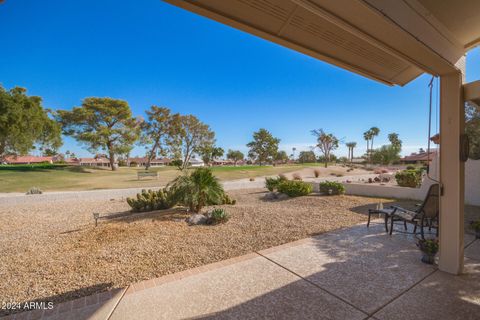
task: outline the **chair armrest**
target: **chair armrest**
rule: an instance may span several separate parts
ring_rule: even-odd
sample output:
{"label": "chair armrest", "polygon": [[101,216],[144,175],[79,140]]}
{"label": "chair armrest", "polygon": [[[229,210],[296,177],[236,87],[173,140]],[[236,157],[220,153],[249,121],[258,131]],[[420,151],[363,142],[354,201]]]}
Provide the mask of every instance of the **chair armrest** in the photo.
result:
{"label": "chair armrest", "polygon": [[402,213],[403,213],[407,214],[409,218],[408,220],[412,220],[416,218],[418,215],[418,213],[414,211],[409,210],[398,206],[392,206],[390,207],[394,208],[402,214],[399,215],[401,216],[405,219],[406,216],[403,214]]}

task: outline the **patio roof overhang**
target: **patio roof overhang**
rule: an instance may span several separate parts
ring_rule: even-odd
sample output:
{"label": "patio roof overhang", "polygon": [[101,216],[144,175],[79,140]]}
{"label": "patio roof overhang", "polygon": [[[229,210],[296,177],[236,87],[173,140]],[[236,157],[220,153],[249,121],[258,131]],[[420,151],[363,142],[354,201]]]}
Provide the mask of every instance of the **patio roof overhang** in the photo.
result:
{"label": "patio roof overhang", "polygon": [[444,0],[440,2],[433,0],[345,0],[339,1],[325,0],[164,0],[167,2],[233,27],[247,32],[337,66],[389,85],[399,85],[403,86],[425,72],[435,75],[447,74],[456,70],[455,64],[459,61],[466,51],[480,42],[480,19],[475,19],[475,13],[480,11],[480,1],[472,0],[463,0],[461,7],[456,0]]}
{"label": "patio roof overhang", "polygon": [[468,50],[480,44],[480,0],[254,0],[163,0],[172,4],[340,67],[389,85],[404,85],[425,72],[440,77],[440,181],[442,193],[440,200],[440,250],[439,269],[456,275],[463,272],[464,213],[464,164],[461,155],[464,148],[463,141],[465,117],[464,100],[480,102],[480,83],[465,84],[465,55]]}

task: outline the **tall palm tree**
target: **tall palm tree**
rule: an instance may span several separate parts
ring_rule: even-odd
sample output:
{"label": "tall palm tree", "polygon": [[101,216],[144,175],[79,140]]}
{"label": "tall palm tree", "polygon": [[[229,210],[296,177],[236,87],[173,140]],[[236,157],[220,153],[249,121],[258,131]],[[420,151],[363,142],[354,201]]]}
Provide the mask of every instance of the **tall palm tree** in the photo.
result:
{"label": "tall palm tree", "polygon": [[292,150],[292,160],[295,160],[295,155],[296,147],[293,147]]}
{"label": "tall palm tree", "polygon": [[356,147],[357,143],[355,142],[349,142],[345,144],[347,145],[345,146],[347,146],[349,150],[349,154],[348,157],[351,163],[353,160],[353,149]]}
{"label": "tall palm tree", "polygon": [[377,127],[373,127],[369,130],[371,133],[371,149],[373,152],[373,145],[374,137],[378,136],[380,131],[381,130]]}
{"label": "tall palm tree", "polygon": [[369,145],[370,147],[369,143],[371,138],[372,138],[372,134],[370,130],[369,130],[365,132],[364,132],[363,136],[367,143],[367,147],[366,151],[367,157],[369,154]]}

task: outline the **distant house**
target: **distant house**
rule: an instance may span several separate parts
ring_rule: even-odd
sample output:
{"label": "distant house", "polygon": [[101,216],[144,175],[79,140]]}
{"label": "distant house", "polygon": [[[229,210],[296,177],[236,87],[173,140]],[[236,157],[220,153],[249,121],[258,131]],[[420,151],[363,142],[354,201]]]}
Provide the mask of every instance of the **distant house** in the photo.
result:
{"label": "distant house", "polygon": [[431,162],[436,156],[437,154],[437,150],[435,149],[436,150],[431,150],[430,153],[426,152],[417,153],[413,153],[400,159],[401,163],[406,164],[427,164],[427,162]]}
{"label": "distant house", "polygon": [[79,158],[78,161],[79,165],[82,166],[86,166],[105,167],[110,167],[110,162],[108,159],[104,158]]}
{"label": "distant house", "polygon": [[215,166],[234,165],[234,161],[230,160],[219,159],[215,159],[210,163]]}
{"label": "distant house", "polygon": [[[165,166],[170,164],[171,160],[172,159],[164,158],[155,158],[150,161],[150,166],[154,167]],[[139,167],[142,167],[147,165],[148,159],[147,157],[133,157],[128,159],[129,163],[132,164],[132,163]]]}
{"label": "distant house", "polygon": [[201,167],[205,166],[205,164],[202,160],[193,158],[189,160],[189,165],[192,167]]}
{"label": "distant house", "polygon": [[50,156],[45,157],[37,156],[25,155],[27,156],[9,156],[5,157],[4,162],[6,164],[11,164],[15,165],[28,164],[49,163],[52,164],[56,161],[57,161],[56,157]]}
{"label": "distant house", "polygon": [[80,165],[80,159],[76,158],[65,158],[64,161],[67,165],[78,166]]}

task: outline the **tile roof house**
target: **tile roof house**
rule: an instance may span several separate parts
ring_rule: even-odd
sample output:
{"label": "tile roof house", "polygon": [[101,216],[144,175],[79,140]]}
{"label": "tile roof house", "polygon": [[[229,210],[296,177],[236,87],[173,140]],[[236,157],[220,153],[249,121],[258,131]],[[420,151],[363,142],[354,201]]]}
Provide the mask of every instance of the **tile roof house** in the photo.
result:
{"label": "tile roof house", "polygon": [[27,155],[25,156],[9,156],[5,157],[4,162],[4,163],[9,164],[27,164],[44,163],[48,163],[52,164],[53,162],[57,161],[57,158],[52,156],[42,157],[44,156],[35,156]]}
{"label": "tile roof house", "polygon": [[400,159],[401,162],[407,164],[414,164],[431,162],[437,155],[437,151],[435,150],[431,150],[430,153],[426,152],[418,153],[413,153]]}

